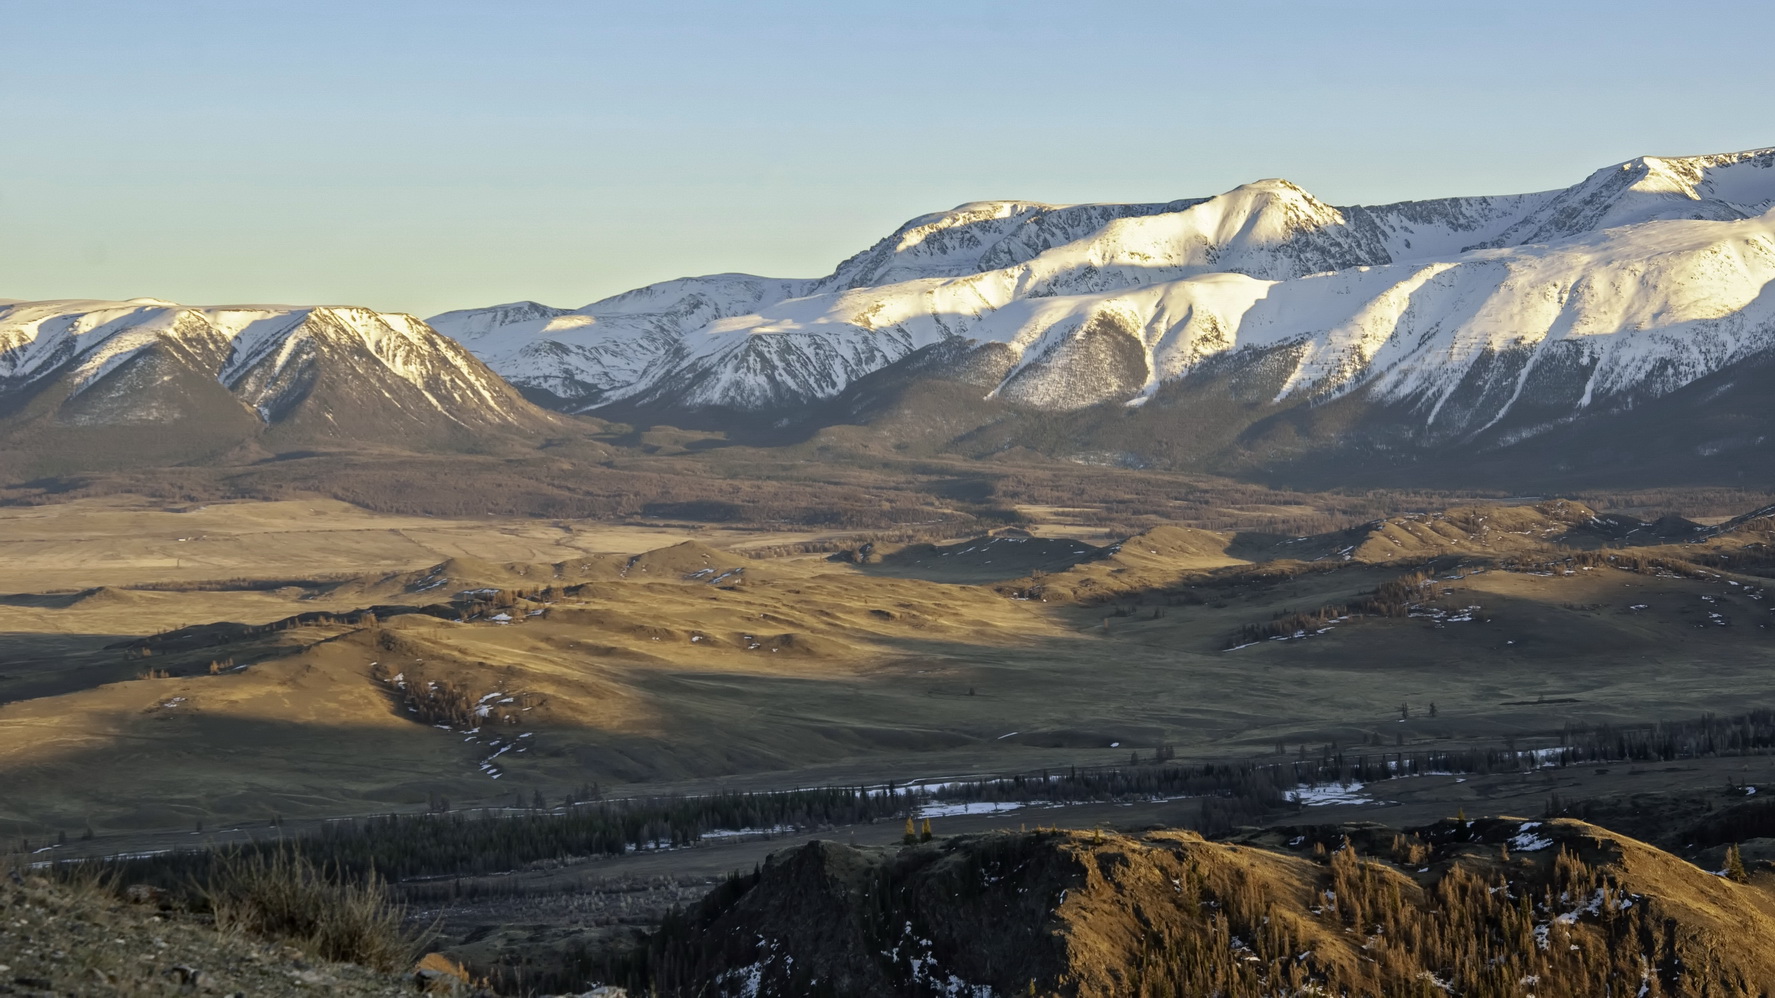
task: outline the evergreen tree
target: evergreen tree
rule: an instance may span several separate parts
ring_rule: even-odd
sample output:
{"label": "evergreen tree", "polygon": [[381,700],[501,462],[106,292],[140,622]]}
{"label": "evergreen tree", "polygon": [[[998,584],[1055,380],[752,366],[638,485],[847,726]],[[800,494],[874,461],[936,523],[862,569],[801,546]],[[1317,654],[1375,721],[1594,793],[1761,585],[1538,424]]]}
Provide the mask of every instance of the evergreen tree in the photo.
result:
{"label": "evergreen tree", "polygon": [[1735,882],[1744,883],[1748,882],[1749,876],[1742,859],[1740,848],[1738,844],[1734,843],[1728,846],[1725,856],[1725,874],[1727,878]]}

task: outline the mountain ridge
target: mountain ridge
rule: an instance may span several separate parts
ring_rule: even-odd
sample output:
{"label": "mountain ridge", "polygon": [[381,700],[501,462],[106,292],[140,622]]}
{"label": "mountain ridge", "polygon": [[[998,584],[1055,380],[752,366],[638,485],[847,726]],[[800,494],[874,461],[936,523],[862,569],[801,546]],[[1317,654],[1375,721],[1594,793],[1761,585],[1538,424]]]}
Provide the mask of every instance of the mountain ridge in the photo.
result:
{"label": "mountain ridge", "polygon": [[[1337,208],[1283,180],[1263,180],[1220,195],[1151,205],[1049,205],[1019,201],[975,202],[912,220],[820,279],[790,281],[719,274],[651,285],[575,310],[512,306],[448,313],[432,319],[520,387],[547,389],[570,411],[649,403],[680,408],[787,409],[835,396],[858,379],[946,339],[1006,345],[1019,359],[989,396],[1044,410],[1138,402],[1214,358],[1297,346],[1305,352],[1278,395],[1335,393],[1373,386],[1385,402],[1413,399],[1431,429],[1463,376],[1496,356],[1529,372],[1515,349],[1537,341],[1604,376],[1586,386],[1615,395],[1662,363],[1671,369],[1648,389],[1657,396],[1771,343],[1761,290],[1775,272],[1775,149],[1714,156],[1632,159],[1562,191]],[[1644,344],[1661,333],[1700,340],[1701,363],[1681,362],[1691,343]],[[1510,406],[1456,421],[1469,433],[1488,429]],[[1453,326],[1431,357],[1415,344],[1437,328]],[[1757,327],[1727,344],[1708,323]],[[1588,389],[1572,400],[1582,410],[1601,397]]]}
{"label": "mountain ridge", "polygon": [[1337,207],[1282,179],[1258,180],[1218,195],[1150,204],[1053,205],[1021,200],[978,201],[911,219],[817,279],[721,274],[664,281],[570,310],[527,300],[421,319],[348,306],[185,306],[163,300],[0,302],[0,461],[20,476],[104,467],[252,461],[278,453],[337,446],[486,452],[571,431],[576,416],[734,432],[733,442],[794,443],[994,459],[1014,455],[1292,481],[1485,480],[1543,487],[1623,468],[1621,483],[1653,472],[1729,480],[1775,439],[1775,410],[1762,401],[1775,384],[1775,148],[1707,156],[1634,158],[1551,192]]}
{"label": "mountain ridge", "polygon": [[78,300],[0,302],[0,415],[7,417],[0,457],[21,470],[194,460],[246,448],[357,445],[454,449],[491,445],[492,440],[540,435],[567,425],[564,417],[536,408],[465,349],[412,316],[351,306],[186,306],[157,299],[121,301]]}

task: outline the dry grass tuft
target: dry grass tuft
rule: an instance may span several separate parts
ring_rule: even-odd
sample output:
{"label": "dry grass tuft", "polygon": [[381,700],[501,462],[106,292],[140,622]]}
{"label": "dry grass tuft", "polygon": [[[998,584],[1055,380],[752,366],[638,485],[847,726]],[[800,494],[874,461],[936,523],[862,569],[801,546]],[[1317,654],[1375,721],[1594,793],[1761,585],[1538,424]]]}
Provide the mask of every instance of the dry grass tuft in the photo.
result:
{"label": "dry grass tuft", "polygon": [[281,851],[269,854],[236,854],[220,857],[215,875],[201,889],[220,931],[282,940],[328,960],[356,963],[388,972],[409,967],[425,939],[404,925],[405,908],[393,901],[385,881],[372,870],[361,882],[351,884],[297,852]]}

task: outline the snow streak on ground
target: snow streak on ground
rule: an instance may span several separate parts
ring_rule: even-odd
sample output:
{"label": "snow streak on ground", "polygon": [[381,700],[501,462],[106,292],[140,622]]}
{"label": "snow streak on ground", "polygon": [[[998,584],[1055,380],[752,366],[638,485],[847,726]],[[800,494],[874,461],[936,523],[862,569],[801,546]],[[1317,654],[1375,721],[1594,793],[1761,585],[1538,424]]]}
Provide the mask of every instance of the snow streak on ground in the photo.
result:
{"label": "snow streak on ground", "polygon": [[1288,795],[1291,801],[1305,806],[1344,805],[1355,805],[1376,803],[1373,798],[1364,793],[1364,784],[1356,782],[1345,784],[1329,783],[1323,784],[1303,785]]}
{"label": "snow streak on ground", "polygon": [[1031,805],[1023,802],[967,802],[965,803],[932,803],[921,806],[918,811],[917,817],[945,817],[1012,812]]}

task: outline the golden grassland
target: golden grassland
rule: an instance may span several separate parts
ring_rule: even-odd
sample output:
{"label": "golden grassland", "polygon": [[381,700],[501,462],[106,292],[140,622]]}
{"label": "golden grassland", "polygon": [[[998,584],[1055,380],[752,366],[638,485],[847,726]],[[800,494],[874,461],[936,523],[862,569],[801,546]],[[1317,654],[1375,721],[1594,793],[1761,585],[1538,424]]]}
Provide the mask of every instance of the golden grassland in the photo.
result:
{"label": "golden grassland", "polygon": [[[1589,565],[1538,570],[1533,559],[1595,550],[1611,541],[1574,508],[1484,506],[1304,538],[1163,526],[1111,543],[1052,524],[953,541],[757,559],[744,550],[843,545],[831,534],[610,527],[581,521],[457,520],[375,514],[323,500],[220,504],[188,511],[111,499],[0,511],[5,595],[0,614],[0,827],[27,834],[136,831],[421,808],[443,796],[464,805],[598,784],[617,793],[918,778],[1119,761],[1165,744],[1192,758],[1247,757],[1294,745],[1456,744],[1558,731],[1561,726],[1746,709],[1768,702],[1767,668],[1775,646],[1758,577],[1731,572],[1633,572]],[[1365,593],[1430,565],[1418,616],[1349,618],[1307,636],[1228,649],[1243,627],[1363,601]],[[437,726],[416,715],[403,684],[435,684],[491,711],[484,724]],[[353,613],[371,606],[438,603],[475,589],[490,592],[443,615]],[[1737,533],[1696,544],[1633,547],[1696,557],[1761,542]],[[266,625],[303,613],[311,619],[268,631],[220,624]]]}
{"label": "golden grassland", "polygon": [[554,562],[601,553],[635,553],[694,537],[725,546],[795,543],[824,535],[818,531],[742,529],[715,525],[691,527],[540,518],[455,518],[379,513],[330,498],[200,503],[151,501],[129,496],[109,496],[49,505],[0,507],[0,592],[27,592],[215,580],[301,579],[422,568],[455,557],[526,563]]}

